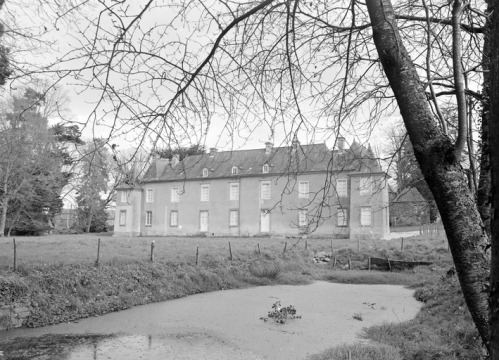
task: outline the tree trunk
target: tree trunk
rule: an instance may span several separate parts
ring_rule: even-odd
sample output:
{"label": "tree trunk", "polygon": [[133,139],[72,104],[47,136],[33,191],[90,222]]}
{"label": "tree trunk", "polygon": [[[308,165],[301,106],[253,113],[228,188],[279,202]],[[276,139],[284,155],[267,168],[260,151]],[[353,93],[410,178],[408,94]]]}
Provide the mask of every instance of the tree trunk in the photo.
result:
{"label": "tree trunk", "polygon": [[487,295],[485,291],[490,261],[485,251],[489,240],[483,227],[476,203],[469,192],[467,178],[456,156],[455,147],[437,125],[427,101],[424,89],[411,59],[401,40],[390,0],[368,0],[367,5],[373,30],[373,36],[382,66],[395,96],[423,175],[434,196],[445,230],[464,297],[476,326],[484,343],[488,345],[488,310]]}
{"label": "tree trunk", "polygon": [[490,68],[489,79],[489,96],[488,100],[490,108],[489,125],[489,137],[490,155],[492,190],[491,231],[492,241],[492,254],[490,296],[490,331],[491,359],[495,360],[499,358],[499,187],[499,83],[499,14],[497,13],[499,8],[499,0],[490,0],[489,5],[491,11],[490,26],[490,51],[489,64]]}
{"label": "tree trunk", "polygon": [[0,220],[0,237],[4,237],[6,222],[7,213],[8,209],[8,204],[9,200],[8,197],[5,197],[2,202]]}
{"label": "tree trunk", "polygon": [[[479,182],[476,196],[479,211],[487,233],[490,235],[490,201],[491,181],[489,151],[489,122],[490,114],[489,89],[489,81],[490,55],[491,48],[490,47],[490,17],[486,23],[486,29],[484,37],[484,42],[482,60],[483,77],[484,79],[482,93],[484,100],[482,103],[481,126],[481,139],[482,139],[480,151],[480,171]],[[489,0],[486,14],[492,14],[492,0]]]}

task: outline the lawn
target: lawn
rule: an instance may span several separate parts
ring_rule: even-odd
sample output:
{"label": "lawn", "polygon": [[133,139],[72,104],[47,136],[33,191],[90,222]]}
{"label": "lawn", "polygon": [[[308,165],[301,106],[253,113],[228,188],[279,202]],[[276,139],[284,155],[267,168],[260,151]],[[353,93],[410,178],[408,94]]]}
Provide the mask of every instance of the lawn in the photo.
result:
{"label": "lawn", "polygon": [[[96,262],[99,238],[101,242],[99,256],[100,262],[104,264],[118,260],[127,261],[134,260],[149,260],[151,253],[151,243],[154,242],[154,260],[171,263],[195,264],[197,250],[199,263],[230,257],[229,242],[233,258],[247,258],[257,255],[258,251],[271,257],[276,257],[282,254],[286,246],[286,251],[308,248],[309,252],[348,250],[355,253],[360,248],[361,253],[375,256],[372,251],[383,249],[386,255],[392,255],[400,259],[401,253],[392,254],[403,245],[399,237],[388,241],[365,239],[360,241],[344,239],[311,238],[305,239],[272,237],[256,238],[248,237],[244,238],[188,237],[114,237],[110,232],[96,235],[92,234],[68,235],[49,235],[37,237],[24,237],[0,238],[0,269],[5,269],[13,266],[14,258],[13,238],[16,242],[17,265],[62,264],[82,264]],[[422,260],[427,254],[416,249],[415,241],[421,244],[421,240],[427,237],[404,238],[404,258],[415,258]],[[440,247],[446,246],[442,238],[428,239],[429,243],[423,246]]]}

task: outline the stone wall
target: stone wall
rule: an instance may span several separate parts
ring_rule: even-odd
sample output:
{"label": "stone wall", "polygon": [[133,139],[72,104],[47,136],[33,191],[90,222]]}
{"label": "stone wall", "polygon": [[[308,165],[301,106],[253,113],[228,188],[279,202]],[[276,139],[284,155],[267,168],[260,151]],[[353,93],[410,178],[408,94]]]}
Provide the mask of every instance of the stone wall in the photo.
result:
{"label": "stone wall", "polygon": [[8,329],[20,327],[25,324],[27,318],[31,312],[29,306],[27,302],[17,302],[9,304],[1,303],[0,301],[0,330],[8,330]]}

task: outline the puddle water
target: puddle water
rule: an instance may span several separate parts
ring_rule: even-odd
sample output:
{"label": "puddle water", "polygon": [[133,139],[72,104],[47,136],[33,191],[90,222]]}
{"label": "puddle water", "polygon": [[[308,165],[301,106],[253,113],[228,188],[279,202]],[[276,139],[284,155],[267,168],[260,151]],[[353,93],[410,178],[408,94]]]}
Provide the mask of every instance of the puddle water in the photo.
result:
{"label": "puddle water", "polygon": [[[275,360],[304,359],[309,355],[343,343],[352,343],[362,340],[359,336],[363,328],[379,323],[405,321],[415,317],[421,306],[412,296],[413,291],[400,286],[384,285],[353,285],[316,282],[310,285],[294,286],[282,285],[200,294],[181,299],[135,307],[128,310],[82,320],[77,323],[63,324],[34,329],[17,329],[0,334],[0,360],[15,360],[20,359],[49,360],[105,360],[140,359],[156,360],[171,359],[254,359],[270,359]],[[284,306],[293,305],[301,318],[292,320],[283,325],[261,320],[278,300]],[[354,318],[360,314],[363,321]]]}

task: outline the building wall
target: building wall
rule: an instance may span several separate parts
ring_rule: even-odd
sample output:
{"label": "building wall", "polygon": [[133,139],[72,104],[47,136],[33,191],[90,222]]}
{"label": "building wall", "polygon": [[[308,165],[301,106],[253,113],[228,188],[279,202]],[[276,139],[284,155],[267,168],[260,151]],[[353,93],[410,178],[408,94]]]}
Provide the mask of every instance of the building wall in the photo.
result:
{"label": "building wall", "polygon": [[[385,176],[384,174],[375,174],[371,175],[363,174],[350,174],[351,192],[350,210],[351,220],[350,224],[351,238],[364,238],[366,237],[381,238],[389,234],[389,209],[388,188]],[[368,194],[362,195],[361,190],[361,182],[363,178],[371,178],[372,190]],[[362,223],[362,208],[370,209],[371,213],[371,225],[366,225]]]}
{"label": "building wall", "polygon": [[[142,189],[133,190],[128,202],[121,202],[121,190],[118,195],[116,209],[115,234],[146,235],[196,235],[202,233],[211,236],[247,236],[271,234],[297,236],[308,232],[315,236],[344,237],[370,235],[386,235],[388,231],[388,193],[385,186],[368,198],[358,195],[360,176],[350,176],[346,173],[338,173],[332,179],[330,188],[324,190],[326,173],[322,172],[291,176],[278,177],[267,175],[248,177],[235,177],[220,179],[200,179],[175,182],[146,183]],[[373,225],[369,227],[360,227],[360,206],[371,206],[373,210]],[[347,196],[337,197],[336,178],[347,179]],[[230,200],[230,183],[239,183],[239,200]],[[299,182],[308,182],[309,191],[308,198],[299,198]],[[338,226],[338,209],[345,209],[347,214],[347,226]],[[200,220],[201,212],[208,212],[208,230],[202,232],[200,228]],[[270,199],[261,199],[262,184],[266,181],[270,181]],[[299,209],[308,211],[308,226],[299,226]],[[262,231],[262,211],[270,211],[268,232]],[[238,211],[238,226],[229,226],[230,210]],[[201,201],[201,185],[209,185],[209,201]],[[171,202],[172,188],[178,188],[181,192],[178,202]],[[178,226],[171,226],[171,211],[178,212]],[[126,211],[126,225],[119,225],[121,211]],[[152,202],[146,202],[148,189],[153,191]],[[149,210],[152,215],[151,224],[146,224],[146,214]],[[384,177],[379,176],[379,181],[386,185]],[[320,204],[326,205],[319,209]]]}

